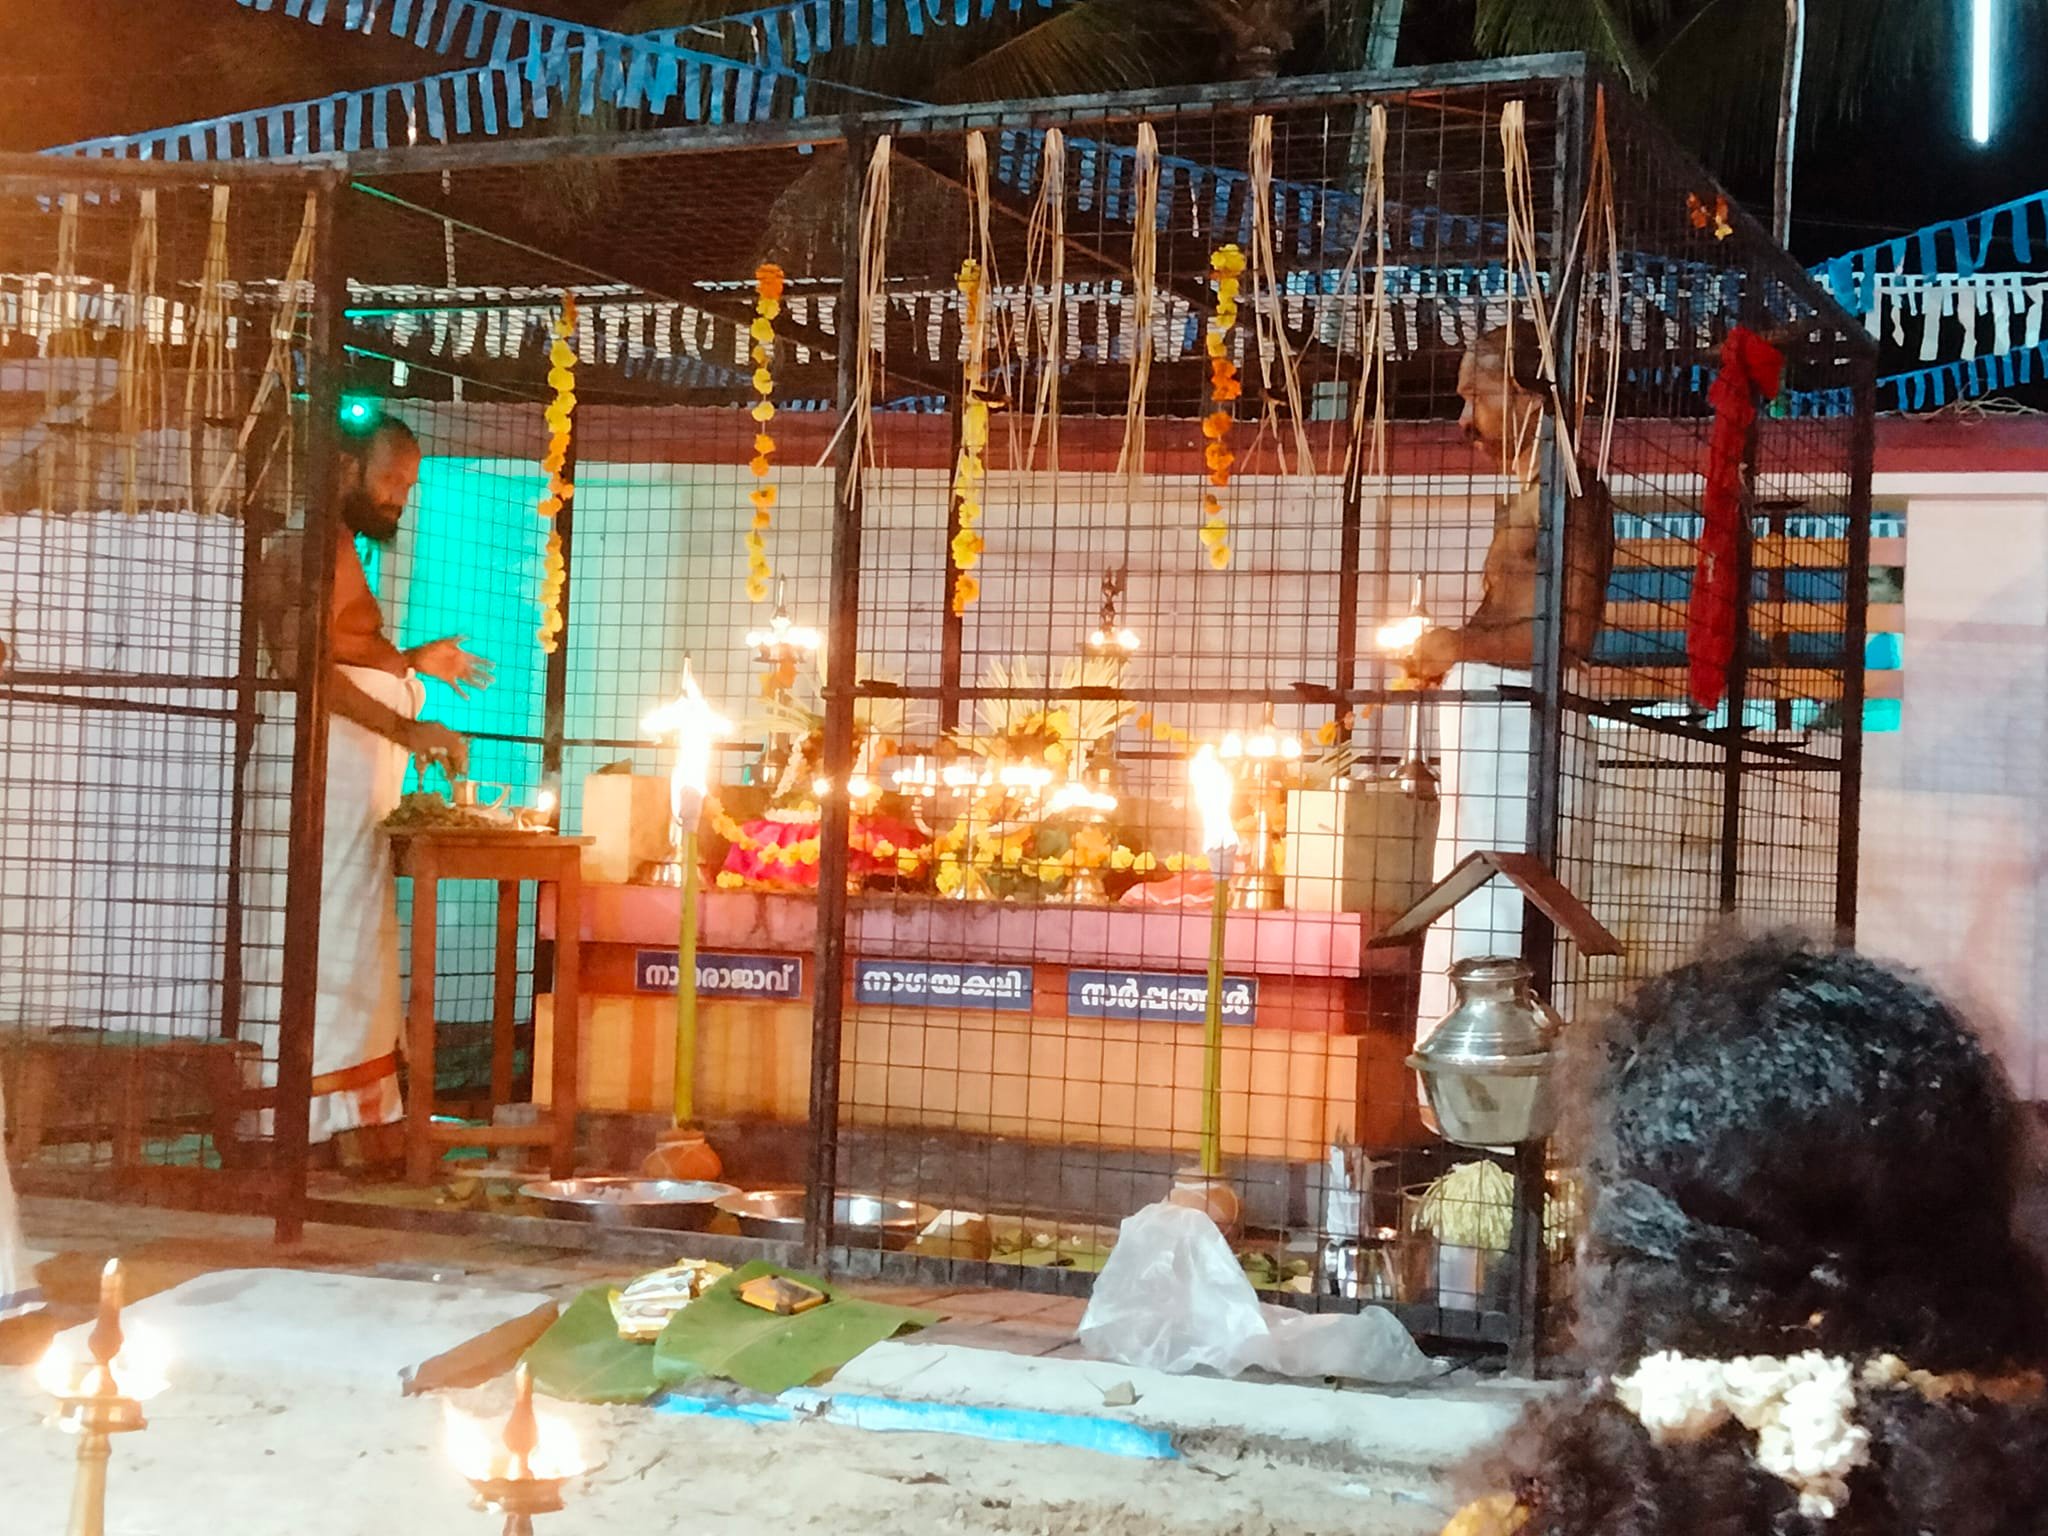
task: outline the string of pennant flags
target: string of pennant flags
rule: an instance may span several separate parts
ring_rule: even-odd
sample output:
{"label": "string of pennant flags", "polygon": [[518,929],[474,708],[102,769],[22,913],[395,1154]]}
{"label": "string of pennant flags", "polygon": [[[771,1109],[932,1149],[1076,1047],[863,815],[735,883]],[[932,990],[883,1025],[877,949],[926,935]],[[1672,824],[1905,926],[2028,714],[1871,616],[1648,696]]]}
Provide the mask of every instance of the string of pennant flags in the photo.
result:
{"label": "string of pennant flags", "polygon": [[671,116],[693,124],[735,124],[804,117],[808,107],[808,77],[692,50],[578,28],[564,28],[554,35],[528,34],[528,51],[458,70],[213,117],[134,134],[107,136],[55,147],[44,153],[168,160],[277,159],[493,137],[569,110],[588,115],[605,105]]}
{"label": "string of pennant flags", "polygon": [[[930,28],[966,26],[1005,13],[1052,9],[1053,0],[785,0],[684,26],[635,34],[649,41],[678,47],[681,37],[745,40],[755,51],[755,62],[774,68],[806,63],[839,47],[889,46],[897,26],[908,37],[923,37]],[[333,25],[368,36],[378,32],[442,54],[459,51],[474,61],[489,51],[499,60],[521,50],[522,35],[568,29],[580,32],[600,31],[487,0],[237,0],[246,10],[276,12],[314,26]]]}
{"label": "string of pennant flags", "polygon": [[1960,219],[1945,220],[1838,255],[1812,268],[1810,273],[1850,312],[1861,317],[1873,337],[1905,350],[1916,346],[1921,367],[1888,375],[1877,381],[1881,405],[1904,412],[1923,411],[2048,379],[2048,343],[2042,328],[2048,313],[2048,272],[2024,270],[2048,249],[2048,189]]}

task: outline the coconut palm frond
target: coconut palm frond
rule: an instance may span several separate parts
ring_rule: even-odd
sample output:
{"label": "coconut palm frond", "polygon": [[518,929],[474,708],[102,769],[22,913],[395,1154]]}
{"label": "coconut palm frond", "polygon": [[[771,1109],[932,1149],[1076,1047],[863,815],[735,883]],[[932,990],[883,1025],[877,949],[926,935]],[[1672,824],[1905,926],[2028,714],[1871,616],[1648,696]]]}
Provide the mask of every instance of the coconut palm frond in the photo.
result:
{"label": "coconut palm frond", "polygon": [[[1136,704],[1127,697],[1074,700],[1062,706],[1073,714],[1075,739],[1091,747],[1113,734],[1135,712]],[[1070,659],[1062,669],[1061,686],[1063,690],[1090,689],[1118,689],[1122,684],[1124,664],[1114,657],[1090,657]]]}
{"label": "coconut palm frond", "polygon": [[1168,0],[1091,0],[1055,10],[1050,16],[964,62],[939,82],[939,99],[949,101],[1007,100],[1106,92],[1175,82],[1191,76],[1187,6]]}
{"label": "coconut palm frond", "polygon": [[1668,19],[1669,0],[1479,0],[1474,20],[1474,42],[1481,51],[1497,55],[1583,49],[1619,68],[1635,90],[1645,91],[1653,84],[1653,68],[1640,39]]}

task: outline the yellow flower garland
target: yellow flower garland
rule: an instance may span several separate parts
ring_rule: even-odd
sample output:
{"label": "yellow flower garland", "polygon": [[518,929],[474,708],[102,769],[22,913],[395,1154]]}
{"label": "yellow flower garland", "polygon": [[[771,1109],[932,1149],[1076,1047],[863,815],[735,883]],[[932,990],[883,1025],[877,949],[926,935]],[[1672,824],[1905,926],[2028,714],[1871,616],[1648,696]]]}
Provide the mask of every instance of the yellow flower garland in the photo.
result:
{"label": "yellow flower garland", "polygon": [[775,416],[773,362],[774,320],[779,317],[785,285],[784,270],[771,262],[757,267],[755,317],[750,326],[751,356],[756,368],[751,381],[759,399],[750,411],[757,428],[750,471],[758,483],[749,498],[754,509],[745,543],[748,554],[747,596],[751,602],[763,602],[769,597],[773,571],[767,552],[765,536],[772,526],[778,491],[770,481],[776,444],[768,426]]}
{"label": "yellow flower garland", "polygon": [[980,395],[985,339],[984,308],[986,298],[980,264],[971,257],[962,263],[956,282],[963,301],[963,327],[966,343],[965,384],[961,442],[952,490],[957,508],[958,529],[948,551],[953,572],[951,608],[959,616],[980,596],[980,582],[972,573],[986,547],[978,527],[982,516],[981,489],[986,473],[984,459],[988,441],[989,407]]}
{"label": "yellow flower garland", "polygon": [[1228,487],[1236,458],[1229,441],[1234,418],[1232,407],[1243,391],[1238,371],[1229,354],[1229,337],[1238,322],[1238,297],[1247,259],[1235,243],[1221,246],[1212,253],[1210,265],[1217,292],[1217,305],[1207,327],[1206,349],[1210,362],[1212,411],[1203,419],[1202,430],[1207,441],[1204,454],[1210,487],[1203,495],[1204,523],[1199,535],[1212,569],[1227,569],[1232,557],[1229,523],[1218,491]]}
{"label": "yellow flower garland", "polygon": [[577,307],[573,293],[564,293],[560,313],[554,323],[548,382],[555,392],[545,417],[551,436],[540,468],[548,478],[547,490],[538,506],[538,516],[549,525],[541,597],[542,619],[537,638],[544,654],[553,654],[566,627],[561,598],[566,584],[566,564],[556,518],[574,495],[573,483],[565,472],[572,439],[575,404],[575,352],[572,344],[577,322]]}

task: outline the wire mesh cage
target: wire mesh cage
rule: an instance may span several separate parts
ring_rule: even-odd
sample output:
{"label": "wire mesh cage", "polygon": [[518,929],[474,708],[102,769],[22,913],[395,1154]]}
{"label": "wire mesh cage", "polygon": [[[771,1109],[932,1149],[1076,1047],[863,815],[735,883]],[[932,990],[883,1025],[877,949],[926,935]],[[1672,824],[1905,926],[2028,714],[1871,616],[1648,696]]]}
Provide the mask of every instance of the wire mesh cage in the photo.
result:
{"label": "wire mesh cage", "polygon": [[0,391],[8,416],[0,516],[0,1048],[10,1151],[28,1185],[257,1203],[269,1193],[278,1075],[294,1013],[312,1000],[286,973],[286,915],[297,756],[294,685],[267,662],[252,596],[266,538],[302,520],[309,487],[307,385],[315,236],[332,177],[58,165],[17,159],[0,180]]}
{"label": "wire mesh cage", "polygon": [[[1575,1206],[1569,1171],[1445,1142],[1408,1057],[1450,1006],[1453,960],[1508,955],[1573,1024],[1731,919],[1845,928],[1851,922],[1868,546],[1869,348],[1857,329],[1620,93],[1575,58],[1250,88],[361,157],[335,215],[349,389],[409,422],[426,452],[417,501],[374,578],[406,641],[457,633],[497,663],[490,689],[428,705],[474,741],[474,773],[585,834],[575,1073],[557,1074],[553,905],[443,899],[437,947],[438,1088],[501,1100],[506,1016],[537,1099],[572,1080],[594,1162],[629,1163],[670,1118],[708,1129],[733,1185],[807,1190],[807,1239],[845,1272],[1084,1291],[1130,1212],[1167,1196],[1212,1212],[1261,1286],[1307,1307],[1394,1303],[1421,1332],[1494,1345],[1533,1328],[1544,1251],[1565,1258]],[[700,817],[670,779],[684,755],[652,725],[721,715]],[[697,880],[696,971],[684,976],[681,890]]]}

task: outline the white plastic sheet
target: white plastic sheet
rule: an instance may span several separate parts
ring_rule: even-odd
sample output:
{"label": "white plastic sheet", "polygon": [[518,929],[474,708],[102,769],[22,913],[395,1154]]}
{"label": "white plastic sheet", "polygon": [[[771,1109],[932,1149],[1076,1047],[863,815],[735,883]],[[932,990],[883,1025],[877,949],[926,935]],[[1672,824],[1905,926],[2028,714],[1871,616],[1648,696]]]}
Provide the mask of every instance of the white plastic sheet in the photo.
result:
{"label": "white plastic sheet", "polygon": [[1285,1307],[1262,1305],[1228,1243],[1205,1213],[1160,1202],[1125,1219],[1113,1252],[1099,1275],[1079,1329],[1080,1343],[1094,1355],[1123,1364],[1178,1374],[1205,1368],[1230,1377],[1255,1367],[1294,1377],[1336,1376],[1382,1383],[1410,1382],[1434,1373],[1438,1366],[1422,1353],[1397,1318],[1383,1309],[1369,1308],[1355,1314],[1302,1314]]}

